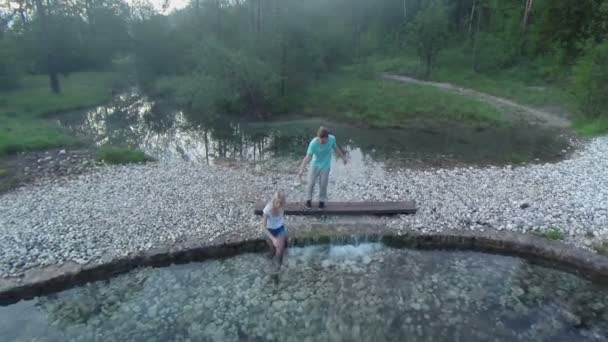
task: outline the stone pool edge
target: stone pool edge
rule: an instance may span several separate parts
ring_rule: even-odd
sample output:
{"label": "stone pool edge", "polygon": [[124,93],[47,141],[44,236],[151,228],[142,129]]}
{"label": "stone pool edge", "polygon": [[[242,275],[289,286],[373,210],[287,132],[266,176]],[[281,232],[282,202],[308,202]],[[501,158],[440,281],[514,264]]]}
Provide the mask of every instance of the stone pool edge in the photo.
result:
{"label": "stone pool edge", "polygon": [[[608,258],[586,250],[528,234],[500,231],[487,230],[483,232],[458,230],[439,232],[423,233],[416,231],[397,233],[383,226],[370,224],[333,225],[325,224],[309,224],[298,229],[292,229],[290,245],[326,244],[331,243],[342,244],[366,241],[384,243],[389,246],[404,248],[462,250],[483,252],[522,257],[535,263],[573,273],[599,283],[608,284]],[[244,253],[261,252],[267,248],[264,240],[259,238],[232,240],[228,239],[211,242],[200,240],[151,249],[137,254],[114,258],[103,258],[103,262],[81,265],[71,262],[58,266],[50,266],[28,270],[23,277],[0,278],[0,305],[8,305],[22,300],[63,290],[95,281],[107,279],[130,271],[139,267],[157,267],[229,257]]]}

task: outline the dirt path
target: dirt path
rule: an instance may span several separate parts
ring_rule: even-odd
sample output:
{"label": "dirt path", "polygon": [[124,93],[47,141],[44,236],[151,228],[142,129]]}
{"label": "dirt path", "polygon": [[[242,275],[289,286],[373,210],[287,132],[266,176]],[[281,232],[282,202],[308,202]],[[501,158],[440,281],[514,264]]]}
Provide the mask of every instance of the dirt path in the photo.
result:
{"label": "dirt path", "polygon": [[495,106],[502,110],[516,120],[519,119],[527,121],[531,123],[556,128],[568,128],[572,125],[569,120],[556,114],[526,106],[507,99],[501,98],[474,90],[457,86],[447,83],[434,82],[419,80],[414,78],[386,73],[382,75],[384,79],[405,83],[424,85],[431,86],[452,92],[461,95],[466,96],[480,100]]}

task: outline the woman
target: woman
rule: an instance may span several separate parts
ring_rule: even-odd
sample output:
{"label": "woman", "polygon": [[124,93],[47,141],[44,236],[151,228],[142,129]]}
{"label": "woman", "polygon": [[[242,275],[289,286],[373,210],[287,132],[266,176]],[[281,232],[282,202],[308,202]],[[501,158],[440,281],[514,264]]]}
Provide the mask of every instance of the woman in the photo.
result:
{"label": "woman", "polygon": [[262,226],[268,237],[269,245],[271,249],[271,258],[277,257],[278,261],[278,265],[280,269],[282,263],[283,257],[287,244],[287,229],[285,228],[284,211],[284,207],[286,203],[286,197],[282,192],[278,191],[274,193],[271,201],[263,208],[263,224]]}

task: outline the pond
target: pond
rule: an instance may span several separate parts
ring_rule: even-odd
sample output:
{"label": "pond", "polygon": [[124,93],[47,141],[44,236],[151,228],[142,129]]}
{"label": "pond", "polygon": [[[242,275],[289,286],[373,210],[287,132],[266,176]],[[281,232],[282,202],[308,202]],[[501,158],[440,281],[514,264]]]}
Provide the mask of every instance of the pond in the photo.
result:
{"label": "pond", "polygon": [[281,273],[277,275],[269,259],[264,254],[244,254],[231,258],[159,268],[144,268],[104,281],[0,308],[0,334],[4,341],[124,341],[131,340],[154,341],[351,341],[355,340],[478,341],[605,341],[608,334],[608,289],[571,274],[535,265],[519,258],[486,254],[476,252],[397,249],[378,243],[363,243],[358,245],[325,245],[291,248]]}
{"label": "pond", "polygon": [[173,106],[141,96],[135,89],[116,97],[112,103],[91,110],[60,116],[60,122],[66,127],[82,135],[93,138],[98,145],[107,143],[138,148],[159,160],[184,160],[209,163],[228,160],[257,162],[280,158],[291,160],[302,158],[309,142],[320,125],[328,126],[357,165],[364,167],[376,162],[382,165],[416,167],[458,165],[500,165],[525,162],[542,162],[559,160],[570,147],[568,140],[558,132],[531,126],[473,128],[459,125],[431,126],[414,123],[403,129],[373,129],[314,118],[296,118],[278,121],[242,121],[231,118],[210,119],[196,113],[188,113]]}

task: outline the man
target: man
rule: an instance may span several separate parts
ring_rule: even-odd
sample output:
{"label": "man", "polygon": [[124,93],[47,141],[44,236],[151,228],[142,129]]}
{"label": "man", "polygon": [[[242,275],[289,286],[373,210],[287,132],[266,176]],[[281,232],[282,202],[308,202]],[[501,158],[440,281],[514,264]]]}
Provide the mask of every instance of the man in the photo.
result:
{"label": "man", "polygon": [[327,190],[333,150],[342,158],[345,165],[347,161],[343,152],[337,145],[335,136],[331,135],[326,128],[320,127],[315,138],[310,143],[308,147],[307,153],[301,164],[298,174],[300,180],[305,169],[312,159],[312,165],[309,171],[307,199],[306,204],[306,208],[312,208],[312,200],[315,184],[318,180],[320,184],[319,208],[323,209],[327,200]]}

